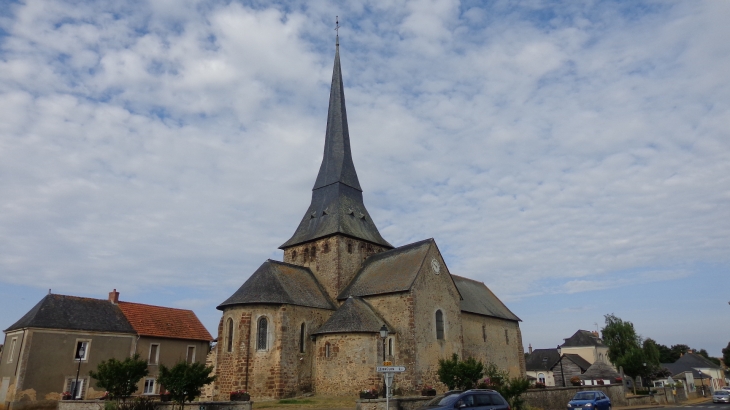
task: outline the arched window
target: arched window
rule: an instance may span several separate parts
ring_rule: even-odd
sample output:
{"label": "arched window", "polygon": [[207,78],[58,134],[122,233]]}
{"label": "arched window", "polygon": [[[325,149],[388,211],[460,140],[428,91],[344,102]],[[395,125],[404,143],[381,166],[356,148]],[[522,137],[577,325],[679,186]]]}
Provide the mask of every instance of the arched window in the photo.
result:
{"label": "arched window", "polygon": [[538,382],[545,384],[545,377],[544,373],[538,373]]}
{"label": "arched window", "polygon": [[509,333],[507,329],[504,329],[505,339],[507,345],[509,345]]}
{"label": "arched window", "polygon": [[323,251],[326,252],[324,253],[329,252],[329,244],[327,243],[325,243],[323,249]]}
{"label": "arched window", "polygon": [[313,246],[310,251],[311,258],[314,259],[316,256],[316,248],[317,247]]}
{"label": "arched window", "polygon": [[330,357],[331,351],[331,347],[329,342],[326,342],[325,345],[325,357],[328,358]]}
{"label": "arched window", "polygon": [[444,338],[444,331],[443,314],[441,310],[437,310],[435,315],[436,329],[436,336],[438,340],[443,340]]}
{"label": "arched window", "polygon": [[226,342],[226,351],[228,352],[232,352],[233,348],[233,320],[230,318],[227,319],[226,328],[226,334],[225,338]]}
{"label": "arched window", "polygon": [[297,253],[295,249],[293,252],[292,250],[292,260],[295,261],[296,261]]}
{"label": "arched window", "polygon": [[302,323],[300,329],[300,335],[299,342],[300,346],[299,350],[301,354],[305,352],[305,325],[306,324]]}
{"label": "arched window", "polygon": [[349,242],[347,244],[347,251],[348,253],[352,253],[352,244],[353,243]]}
{"label": "arched window", "polygon": [[268,322],[265,317],[261,317],[258,321],[257,344],[257,350],[267,350],[267,332]]}

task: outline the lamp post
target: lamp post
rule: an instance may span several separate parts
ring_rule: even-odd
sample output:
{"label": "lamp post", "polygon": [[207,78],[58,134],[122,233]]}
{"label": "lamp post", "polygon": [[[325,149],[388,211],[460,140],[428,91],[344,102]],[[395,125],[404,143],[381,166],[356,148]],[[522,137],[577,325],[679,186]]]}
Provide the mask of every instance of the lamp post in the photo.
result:
{"label": "lamp post", "polygon": [[[385,352],[386,348],[386,339],[388,335],[389,331],[385,324],[383,324],[379,331],[381,339],[382,339],[383,357],[383,361],[382,365],[385,366],[386,356]],[[385,378],[387,374],[384,374],[384,383],[383,390],[385,395],[387,400],[387,394],[388,392]]]}
{"label": "lamp post", "polygon": [[83,343],[80,343],[77,352],[76,356],[78,361],[78,364],[76,378],[73,391],[73,399],[75,400],[77,399],[78,383],[80,368],[81,363],[82,359],[83,358],[85,353],[85,349]]}
{"label": "lamp post", "polygon": [[[560,369],[561,367],[562,385],[563,387],[567,387],[566,385],[562,362],[562,357],[560,357],[559,356]],[[559,355],[560,356],[560,345],[558,345],[557,348]]]}

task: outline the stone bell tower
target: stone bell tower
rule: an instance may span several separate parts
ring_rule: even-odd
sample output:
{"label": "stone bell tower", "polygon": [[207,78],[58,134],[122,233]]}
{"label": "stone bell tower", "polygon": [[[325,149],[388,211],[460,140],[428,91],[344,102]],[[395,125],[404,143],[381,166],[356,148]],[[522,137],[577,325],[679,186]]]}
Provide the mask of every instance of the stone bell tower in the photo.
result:
{"label": "stone bell tower", "polygon": [[280,247],[284,252],[284,262],[309,267],[332,299],[336,300],[340,292],[345,289],[364,260],[371,254],[394,248],[380,234],[364,205],[362,192],[352,158],[339,53],[339,38],[337,37],[323,158],[313,189],[311,203],[293,236]]}

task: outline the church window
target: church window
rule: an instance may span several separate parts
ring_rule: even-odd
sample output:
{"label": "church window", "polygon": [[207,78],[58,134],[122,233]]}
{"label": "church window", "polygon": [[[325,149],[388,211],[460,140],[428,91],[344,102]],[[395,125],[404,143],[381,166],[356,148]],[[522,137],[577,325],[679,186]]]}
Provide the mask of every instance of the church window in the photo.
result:
{"label": "church window", "polygon": [[258,321],[257,344],[257,350],[267,350],[267,334],[268,322],[265,317],[261,317]]}
{"label": "church window", "polygon": [[330,357],[331,353],[331,346],[329,342],[326,342],[325,345],[325,357],[328,358]]}
{"label": "church window", "polygon": [[305,248],[303,252],[303,258],[305,262],[307,261],[309,254],[309,249],[307,248]]}
{"label": "church window", "polygon": [[292,260],[295,261],[296,261],[297,253],[295,249],[293,252],[292,250]]}
{"label": "church window", "polygon": [[226,351],[228,352],[232,352],[233,350],[233,321],[230,317],[227,320],[227,327],[225,343],[226,341]]}
{"label": "church window", "polygon": [[306,324],[302,323],[300,328],[299,349],[300,353],[304,353],[305,351],[305,325]]}
{"label": "church window", "polygon": [[311,249],[310,254],[312,259],[314,259],[316,256],[316,247],[313,246]]}
{"label": "church window", "polygon": [[509,344],[509,334],[507,329],[504,330],[505,336],[506,344]]}
{"label": "church window", "polygon": [[483,341],[485,342],[487,341],[486,326],[487,325],[482,325],[482,327]]}
{"label": "church window", "polygon": [[444,331],[443,314],[441,310],[437,310],[436,313],[435,317],[436,323],[436,336],[438,340],[443,340],[444,338]]}
{"label": "church window", "polygon": [[327,243],[325,243],[323,247],[323,251],[326,253],[327,252],[329,252],[329,244]]}
{"label": "church window", "polygon": [[347,244],[347,252],[351,254],[352,252],[352,244],[353,243],[349,242]]}

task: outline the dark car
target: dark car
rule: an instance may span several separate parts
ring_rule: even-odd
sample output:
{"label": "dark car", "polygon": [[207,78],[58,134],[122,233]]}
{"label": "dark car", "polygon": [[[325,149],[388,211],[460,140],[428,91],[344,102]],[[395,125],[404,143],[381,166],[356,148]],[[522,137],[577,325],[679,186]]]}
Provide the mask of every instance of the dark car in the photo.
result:
{"label": "dark car", "polygon": [[581,391],[576,393],[571,401],[567,405],[568,409],[572,410],[576,409],[591,410],[611,410],[611,400],[601,391]]}
{"label": "dark car", "polygon": [[437,397],[430,401],[420,409],[427,410],[438,410],[467,408],[471,410],[510,410],[510,407],[505,399],[497,392],[493,390],[483,389],[475,389],[462,392],[460,391],[452,391]]}

